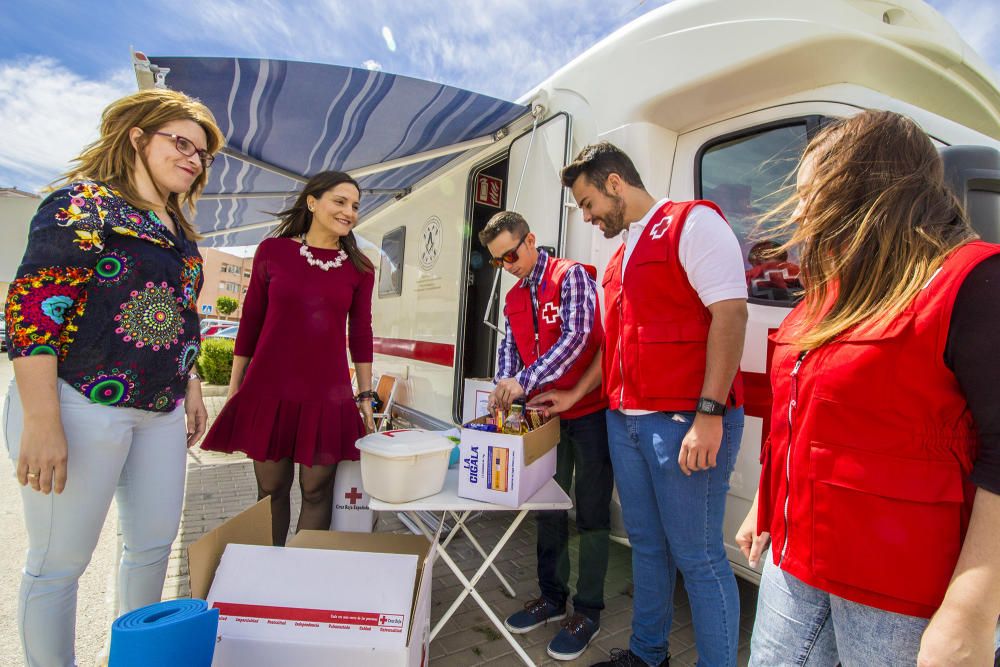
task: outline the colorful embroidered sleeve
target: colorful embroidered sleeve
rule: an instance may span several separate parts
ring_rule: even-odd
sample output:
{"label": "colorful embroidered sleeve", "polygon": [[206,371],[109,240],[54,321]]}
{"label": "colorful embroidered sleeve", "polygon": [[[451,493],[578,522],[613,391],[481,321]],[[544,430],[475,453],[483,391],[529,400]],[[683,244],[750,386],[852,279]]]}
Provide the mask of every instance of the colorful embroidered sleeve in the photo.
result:
{"label": "colorful embroidered sleeve", "polygon": [[10,358],[44,354],[58,354],[61,359],[72,342],[77,328],[74,321],[83,314],[86,304],[86,294],[83,290],[91,277],[104,245],[104,222],[107,212],[103,202],[111,195],[105,187],[91,183],[76,183],[53,192],[40,206],[31,222],[25,255],[9,290],[6,306],[7,332]]}

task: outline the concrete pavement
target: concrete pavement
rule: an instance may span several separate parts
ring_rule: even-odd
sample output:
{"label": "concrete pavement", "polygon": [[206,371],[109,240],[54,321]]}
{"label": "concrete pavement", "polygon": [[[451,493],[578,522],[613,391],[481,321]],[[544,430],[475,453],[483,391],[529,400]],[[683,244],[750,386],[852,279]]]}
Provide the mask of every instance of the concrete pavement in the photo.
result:
{"label": "concrete pavement", "polygon": [[[172,552],[164,592],[164,599],[188,596],[186,546],[252,504],[257,495],[251,462],[241,455],[224,455],[196,450],[189,451],[185,504],[180,530]],[[92,562],[80,582],[76,647],[80,667],[93,666],[108,634],[113,615],[115,557],[117,550],[117,513],[113,504]],[[0,552],[0,666],[22,664],[16,619],[16,595],[26,542],[18,486],[9,462],[0,464],[0,536],[7,548]],[[447,627],[430,647],[433,666],[520,665],[519,660],[472,600],[467,598]],[[588,651],[577,661],[564,664],[587,665],[604,658],[611,647],[627,647],[631,617],[631,581],[630,550],[613,543],[606,587],[606,609],[602,618],[602,632]],[[509,599],[492,573],[485,576],[478,589],[502,617],[519,609],[525,600],[538,594],[535,579],[535,528],[530,519],[520,528],[496,563],[517,591],[518,599]],[[675,621],[671,638],[672,666],[694,665],[697,659],[690,611],[682,585],[675,598]],[[435,564],[431,617],[436,621],[462,589],[443,563]],[[474,534],[488,550],[497,542],[513,516],[507,512],[488,513],[471,526]],[[756,602],[756,587],[740,581],[742,613],[739,664],[745,665]],[[544,649],[559,627],[550,625],[522,636],[522,644],[535,661],[544,665],[560,664],[548,658]],[[477,553],[465,539],[456,539],[448,551],[469,577],[481,562]],[[407,532],[394,515],[381,515],[377,530]],[[12,370],[5,356],[0,361],[0,391],[5,398]],[[223,405],[222,397],[207,397],[206,402],[211,422]],[[293,522],[299,503],[297,487],[293,492]],[[574,534],[571,548],[575,564],[577,542]]]}

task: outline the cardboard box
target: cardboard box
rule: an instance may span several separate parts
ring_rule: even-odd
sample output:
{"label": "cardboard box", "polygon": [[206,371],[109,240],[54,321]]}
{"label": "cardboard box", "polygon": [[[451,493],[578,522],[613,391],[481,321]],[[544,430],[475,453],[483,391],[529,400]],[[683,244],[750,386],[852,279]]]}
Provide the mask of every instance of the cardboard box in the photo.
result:
{"label": "cardboard box", "polygon": [[434,548],[423,536],[304,531],[291,538],[286,549],[270,546],[271,522],[269,499],[263,500],[189,546],[189,564],[192,594],[220,608],[219,636],[213,663],[215,667],[261,667],[275,665],[339,664],[418,667],[427,663],[430,622],[430,602]]}
{"label": "cardboard box", "polygon": [[487,415],[487,405],[488,397],[495,387],[493,380],[486,378],[467,378],[464,382],[462,424],[468,423],[477,418]]}
{"label": "cardboard box", "polygon": [[[560,423],[558,418],[553,418],[542,426],[522,436],[485,432],[462,427],[461,435],[458,496],[517,508],[530,498],[556,473],[557,447],[560,437]],[[487,418],[481,417],[472,421],[483,424]]]}

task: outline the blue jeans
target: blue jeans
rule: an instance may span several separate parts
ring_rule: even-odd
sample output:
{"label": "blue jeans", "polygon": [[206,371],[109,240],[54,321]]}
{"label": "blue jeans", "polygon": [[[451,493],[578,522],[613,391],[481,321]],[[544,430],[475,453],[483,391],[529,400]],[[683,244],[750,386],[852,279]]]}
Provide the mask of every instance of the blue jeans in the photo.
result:
{"label": "blue jeans", "polygon": [[615,480],[622,505],[624,522],[632,548],[634,593],[632,631],[629,649],[651,666],[660,664],[668,653],[668,638],[672,623],[674,590],[677,569],[682,572],[691,607],[699,665],[730,666],[736,663],[740,610],[736,581],[723,544],[722,525],[730,475],[735,465],[743,429],[743,408],[730,410],[723,419],[724,430],[716,467],[685,476],[677,463],[681,444],[694,418],[694,412],[658,413],[628,417],[616,411],[607,411],[608,435]]}
{"label": "blue jeans", "polygon": [[[68,453],[67,483],[62,494],[41,495],[29,486],[20,488],[29,548],[21,579],[17,618],[27,667],[71,667],[74,663],[74,642],[78,580],[90,562],[113,498],[117,501],[123,548],[118,574],[119,614],[160,601],[172,543],[178,530],[184,496],[186,466],[185,419],[183,405],[168,413],[94,404],[62,380],[57,381],[61,420],[67,437]],[[4,407],[3,434],[12,461],[16,467],[24,425],[23,410],[17,388],[12,381]]]}
{"label": "blue jeans", "polygon": [[832,667],[838,663],[848,667],[865,665],[914,666],[916,662],[922,634],[928,623],[928,619],[894,613],[846,600],[809,585],[778,568],[774,563],[769,552],[763,556],[764,566],[758,599],[758,605],[751,643],[750,667]]}

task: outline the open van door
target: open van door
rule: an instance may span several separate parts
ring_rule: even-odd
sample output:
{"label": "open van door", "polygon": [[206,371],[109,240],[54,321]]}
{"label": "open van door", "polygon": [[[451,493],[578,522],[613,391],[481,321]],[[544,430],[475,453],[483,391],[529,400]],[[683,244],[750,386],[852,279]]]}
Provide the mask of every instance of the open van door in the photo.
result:
{"label": "open van door", "polygon": [[503,336],[502,306],[507,292],[517,280],[502,269],[494,269],[489,262],[491,256],[487,248],[479,242],[478,235],[492,216],[503,210],[513,210],[524,216],[537,239],[537,244],[556,256],[560,255],[564,246],[566,217],[560,173],[567,162],[570,143],[571,119],[566,113],[560,113],[540,123],[513,140],[506,154],[491,157],[472,169],[468,184],[467,205],[469,228],[465,258],[464,280],[456,354],[453,417],[457,424],[462,421],[465,380],[469,378],[493,378],[496,366],[496,352]]}

